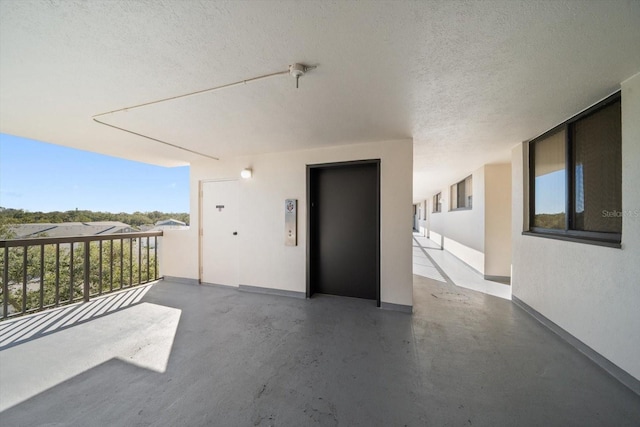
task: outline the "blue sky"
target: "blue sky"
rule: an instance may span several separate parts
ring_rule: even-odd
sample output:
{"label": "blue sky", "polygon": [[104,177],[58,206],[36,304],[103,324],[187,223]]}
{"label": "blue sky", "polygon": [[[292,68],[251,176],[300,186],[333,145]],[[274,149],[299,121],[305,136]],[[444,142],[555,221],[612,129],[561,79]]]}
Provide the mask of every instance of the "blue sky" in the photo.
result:
{"label": "blue sky", "polygon": [[535,210],[537,214],[547,214],[564,213],[566,209],[566,196],[565,192],[566,184],[566,176],[565,169],[561,169],[551,173],[536,177],[535,182],[536,191],[535,192]]}
{"label": "blue sky", "polygon": [[189,167],[167,168],[135,162],[8,135],[0,133],[0,206],[31,211],[63,211],[76,209],[118,213],[123,212],[131,213],[136,211],[189,212]]}

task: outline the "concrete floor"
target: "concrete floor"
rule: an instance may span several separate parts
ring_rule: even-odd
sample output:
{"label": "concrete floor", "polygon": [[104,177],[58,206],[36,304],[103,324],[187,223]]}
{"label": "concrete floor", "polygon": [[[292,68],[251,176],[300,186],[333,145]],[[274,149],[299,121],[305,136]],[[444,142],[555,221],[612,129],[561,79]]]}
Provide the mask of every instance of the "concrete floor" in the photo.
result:
{"label": "concrete floor", "polygon": [[1,397],[5,410],[0,415],[0,426],[11,426],[335,426],[640,426],[640,397],[610,377],[598,367],[507,300],[456,287],[450,283],[414,275],[415,314],[411,315],[377,309],[371,301],[320,295],[309,300],[238,292],[234,289],[163,282],[126,297],[111,296],[91,309],[69,307],[54,319],[12,323],[22,332],[15,334],[3,321],[0,335],[9,338],[0,352]]}
{"label": "concrete floor", "polygon": [[508,285],[508,281],[503,283],[487,280],[477,271],[446,250],[441,250],[440,246],[435,243],[431,240],[414,232],[413,239],[413,274],[433,279],[437,281],[447,282],[456,286],[511,300],[511,286]]}

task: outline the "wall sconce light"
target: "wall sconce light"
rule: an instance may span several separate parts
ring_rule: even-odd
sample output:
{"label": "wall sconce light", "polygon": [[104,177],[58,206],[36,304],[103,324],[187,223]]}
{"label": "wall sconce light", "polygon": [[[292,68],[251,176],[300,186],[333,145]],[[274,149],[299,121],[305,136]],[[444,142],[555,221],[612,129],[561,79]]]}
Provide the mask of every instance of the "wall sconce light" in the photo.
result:
{"label": "wall sconce light", "polygon": [[252,169],[248,168],[246,168],[242,170],[240,176],[244,179],[248,179],[252,177]]}

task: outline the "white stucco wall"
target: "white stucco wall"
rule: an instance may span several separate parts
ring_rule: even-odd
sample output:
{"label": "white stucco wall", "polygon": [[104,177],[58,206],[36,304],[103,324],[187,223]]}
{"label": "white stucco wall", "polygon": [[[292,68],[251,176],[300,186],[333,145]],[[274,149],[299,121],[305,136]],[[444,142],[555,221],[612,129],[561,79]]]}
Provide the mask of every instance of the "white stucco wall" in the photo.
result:
{"label": "white stucco wall", "polygon": [[[485,208],[484,167],[472,172],[473,202],[473,209],[450,211],[450,185],[441,190],[443,198],[442,212],[430,214],[430,231],[436,233],[430,238],[440,245],[440,235],[443,239],[443,247],[479,272],[484,274],[485,265],[484,254],[485,228],[484,224]],[[460,176],[459,180],[466,178],[466,176]],[[458,181],[449,183],[453,185]],[[429,203],[431,209],[433,203]]]}
{"label": "white stucco wall", "polygon": [[437,232],[432,229],[429,232],[429,239],[438,245],[442,246],[443,242],[443,236]]}
{"label": "white stucco wall", "polygon": [[485,268],[484,275],[491,276],[511,277],[511,165],[507,164],[485,165]]}
{"label": "white stucco wall", "polygon": [[428,216],[429,214],[427,210],[428,209],[427,200],[422,200],[418,202],[420,209],[421,214],[418,223],[418,227],[419,225],[418,231],[419,235],[423,236],[427,236],[428,222]]}
{"label": "white stucco wall", "polygon": [[626,213],[623,217],[622,248],[618,249],[522,235],[525,213],[525,163],[523,159],[524,144],[517,145],[512,151],[513,171],[513,213],[512,218],[513,270],[512,283],[514,295],[636,378],[640,379],[640,244],[640,153],[640,73],[622,83],[622,208]]}
{"label": "white stucco wall", "polygon": [[[444,199],[442,212],[429,214],[429,231],[431,240],[438,244],[442,244],[445,249],[485,276],[510,277],[511,263],[511,164],[491,164],[482,167],[473,172],[473,208],[469,210],[450,211],[450,186],[441,190]],[[433,208],[433,200],[427,202],[430,213]]]}
{"label": "white stucco wall", "polygon": [[[218,161],[203,161],[191,165],[191,229],[185,232],[168,233],[164,239],[163,274],[169,276],[198,279],[198,232],[199,226],[198,185],[201,180],[236,179],[243,167],[253,168],[253,179],[240,181],[239,200],[240,207],[239,224],[239,284],[302,292],[306,291],[306,165],[365,159],[381,159],[381,302],[412,306],[412,267],[411,226],[413,217],[412,204],[412,183],[413,155],[411,139],[342,146],[328,148],[242,157]],[[298,247],[284,246],[284,222],[283,201],[288,198],[298,198]]]}

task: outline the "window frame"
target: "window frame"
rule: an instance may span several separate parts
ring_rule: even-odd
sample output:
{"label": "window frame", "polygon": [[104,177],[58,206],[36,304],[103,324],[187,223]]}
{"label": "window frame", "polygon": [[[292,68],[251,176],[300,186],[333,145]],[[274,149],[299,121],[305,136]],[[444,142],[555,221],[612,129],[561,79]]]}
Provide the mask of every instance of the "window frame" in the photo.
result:
{"label": "window frame", "polygon": [[[468,193],[466,183],[469,178],[472,186],[473,186],[473,174],[470,174],[463,179],[453,184],[449,188],[449,199],[450,197],[449,210],[450,212],[454,211],[473,210],[473,205],[472,198],[469,206],[466,205],[461,207],[453,207],[454,199],[452,195],[454,186],[456,189],[456,198],[455,202],[457,206],[459,195],[459,188],[462,183],[465,189],[465,203],[468,202]],[[473,198],[473,191],[470,197]]]}
{"label": "window frame", "polygon": [[433,206],[432,213],[441,213],[442,211],[442,192],[437,192],[433,197]]}
{"label": "window frame", "polygon": [[[528,141],[527,145],[528,151],[528,183],[529,187],[528,202],[528,230],[523,231],[522,235],[527,235],[609,247],[621,248],[621,233],[586,231],[573,229],[575,216],[575,169],[574,142],[572,138],[573,124],[589,116],[597,113],[610,105],[621,101],[621,92],[617,91],[613,94],[542,134]],[[535,215],[535,143],[545,139],[562,130],[565,132],[564,142],[566,179],[565,184],[565,229],[551,229],[531,226]]]}

